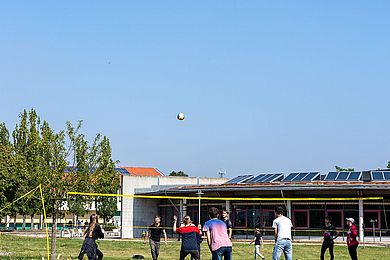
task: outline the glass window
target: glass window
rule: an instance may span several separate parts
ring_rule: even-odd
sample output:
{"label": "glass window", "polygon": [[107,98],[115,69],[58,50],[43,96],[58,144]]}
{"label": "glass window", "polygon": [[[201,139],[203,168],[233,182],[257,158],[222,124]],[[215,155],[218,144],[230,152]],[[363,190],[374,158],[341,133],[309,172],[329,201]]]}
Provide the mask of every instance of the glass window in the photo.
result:
{"label": "glass window", "polygon": [[295,210],[292,212],[293,218],[293,226],[297,228],[308,228],[309,226],[308,220],[309,212],[308,210]]}
{"label": "glass window", "polygon": [[332,223],[336,228],[340,228],[340,229],[344,228],[344,218],[343,211],[341,210],[328,210],[325,215],[328,216],[330,216],[332,219]]}
{"label": "glass window", "polygon": [[320,229],[324,226],[325,212],[324,210],[311,210],[310,213],[310,228],[313,228]]}
{"label": "glass window", "polygon": [[247,215],[247,211],[245,210],[236,209],[235,212],[234,226],[237,227],[246,227],[247,223],[246,225]]}

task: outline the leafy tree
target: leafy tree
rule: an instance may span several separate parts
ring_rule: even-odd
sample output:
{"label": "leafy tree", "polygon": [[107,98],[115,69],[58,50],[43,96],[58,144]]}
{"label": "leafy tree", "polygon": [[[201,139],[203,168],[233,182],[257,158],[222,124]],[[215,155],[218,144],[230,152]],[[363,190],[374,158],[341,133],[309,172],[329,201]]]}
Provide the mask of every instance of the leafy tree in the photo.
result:
{"label": "leafy tree", "polygon": [[[40,144],[40,119],[34,109],[31,109],[28,113],[28,133],[27,137],[26,158],[26,162],[28,174],[30,177],[28,180],[28,186],[30,190],[36,187],[42,183],[42,178],[41,173],[39,156]],[[33,230],[34,220],[34,214],[42,213],[42,206],[41,202],[37,199],[30,199],[27,204],[27,212],[31,218],[31,227]]]}
{"label": "leafy tree", "polygon": [[390,169],[390,161],[388,161],[387,168]]}
{"label": "leafy tree", "polygon": [[335,168],[337,172],[346,171],[353,171],[356,169],[352,168],[344,168],[337,166],[335,166]]}
{"label": "leafy tree", "polygon": [[[112,159],[112,153],[109,139],[98,134],[90,145],[83,134],[79,133],[82,124],[81,120],[74,128],[71,123],[67,121],[67,130],[57,132],[52,129],[47,121],[41,122],[35,110],[31,109],[28,113],[25,109],[20,115],[20,120],[12,133],[12,142],[11,144],[9,133],[4,123],[0,124],[0,204],[4,205],[22,196],[40,184],[42,184],[47,216],[52,218],[51,241],[51,259],[56,259],[56,238],[57,220],[64,216],[64,208],[69,206],[69,211],[77,215],[85,214],[93,200],[89,197],[75,196],[68,200],[67,195],[68,191],[80,191],[104,193],[116,193],[119,188],[119,178],[115,171],[115,163]],[[22,200],[17,203],[11,204],[7,212],[0,212],[0,217],[5,214],[16,217],[17,213],[24,216],[42,213],[41,200],[33,199],[26,202]],[[99,214],[106,220],[112,217],[117,209],[117,198],[96,198],[95,203]]]}
{"label": "leafy tree", "polygon": [[[89,192],[89,181],[91,173],[91,169],[89,165],[89,147],[84,135],[79,133],[78,133],[82,125],[82,121],[79,121],[77,126],[75,129],[70,122],[67,122],[67,135],[70,143],[68,150],[68,159],[70,156],[72,163],[70,168],[69,166],[68,174],[70,179],[74,180],[74,184],[75,190],[77,190]],[[88,198],[83,197],[79,196],[74,196],[68,199],[69,211],[77,216],[84,215],[87,211],[87,209],[90,204]]]}
{"label": "leafy tree", "polygon": [[[9,200],[13,198],[15,192],[12,188],[13,184],[10,178],[13,169],[14,159],[12,151],[12,147],[9,138],[9,132],[4,123],[0,123],[0,205],[5,206]],[[5,216],[10,214],[9,209],[5,207],[5,211],[0,212],[0,220]]]}
{"label": "leafy tree", "polygon": [[173,171],[168,175],[171,176],[181,176],[188,177],[189,175],[182,171],[177,171],[179,172]]}
{"label": "leafy tree", "polygon": [[[27,162],[27,150],[28,128],[28,114],[25,109],[20,115],[20,123],[16,125],[15,129],[12,134],[14,144],[15,162],[11,177],[12,179],[13,188],[15,192],[15,196],[10,198],[10,202],[23,195],[32,189],[29,185],[29,180],[32,178],[29,174]],[[11,212],[14,217],[14,228],[16,228],[16,215],[18,214],[22,215],[24,220],[29,211],[28,204],[23,201],[19,201],[19,202],[12,204]],[[25,228],[25,221],[23,221],[23,228]]]}
{"label": "leafy tree", "polygon": [[[112,152],[109,139],[105,135],[99,144],[99,151],[97,159],[97,165],[95,173],[94,171],[92,182],[97,193],[102,193],[113,194],[117,193],[120,185],[119,177],[116,173],[115,168],[115,163],[112,159]],[[117,197],[98,197],[96,206],[98,215],[102,216],[105,222],[114,216],[114,214],[117,210]]]}
{"label": "leafy tree", "polygon": [[52,224],[51,239],[51,254],[50,259],[55,260],[56,258],[56,243],[57,221],[58,218],[63,216],[63,212],[61,210],[66,204],[66,193],[71,190],[73,180],[64,174],[67,164],[66,160],[65,137],[64,130],[56,133],[51,129],[48,123],[44,120],[42,127],[41,154],[42,172],[44,179],[43,191],[46,203],[47,212],[52,218],[53,226]]}

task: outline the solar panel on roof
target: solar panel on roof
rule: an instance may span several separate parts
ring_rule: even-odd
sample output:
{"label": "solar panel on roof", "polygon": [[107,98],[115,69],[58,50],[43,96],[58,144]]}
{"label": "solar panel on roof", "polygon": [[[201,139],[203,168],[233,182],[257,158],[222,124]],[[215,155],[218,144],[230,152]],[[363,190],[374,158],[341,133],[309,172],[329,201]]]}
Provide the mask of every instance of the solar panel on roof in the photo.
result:
{"label": "solar panel on roof", "polygon": [[267,174],[260,174],[258,175],[252,179],[251,178],[248,182],[247,180],[247,183],[254,183],[262,181],[260,180],[268,176]]}
{"label": "solar panel on roof", "polygon": [[307,174],[302,180],[303,181],[311,181],[320,174],[317,172],[311,172]]}
{"label": "solar panel on roof", "polygon": [[122,174],[129,174],[129,173],[126,169],[122,168],[115,168],[116,171]]}
{"label": "solar panel on roof", "polygon": [[290,181],[296,177],[299,173],[291,173],[282,180],[284,181]]}
{"label": "solar panel on roof", "polygon": [[336,178],[338,174],[338,172],[330,172],[326,175],[325,180],[326,181],[334,181]]}
{"label": "solar panel on roof", "polygon": [[302,181],[304,177],[309,173],[305,172],[304,173],[300,173],[292,180],[295,181]]}
{"label": "solar panel on roof", "polygon": [[379,181],[384,180],[383,172],[379,171],[373,171],[372,174],[372,180],[374,180]]}
{"label": "solar panel on roof", "polygon": [[263,178],[261,181],[262,183],[271,181],[271,180],[275,178],[275,174],[267,174],[267,177]]}
{"label": "solar panel on roof", "polygon": [[271,176],[262,180],[263,184],[265,182],[272,182],[277,180],[283,177],[283,174],[270,174]]}
{"label": "solar panel on roof", "polygon": [[263,177],[259,178],[257,181],[257,182],[261,182],[269,177],[271,175],[268,173],[266,174],[264,174]]}
{"label": "solar panel on roof", "polygon": [[241,175],[239,176],[234,178],[226,182],[225,184],[237,184],[250,179],[253,178],[253,175]]}
{"label": "solar panel on roof", "polygon": [[341,180],[347,180],[348,177],[350,172],[339,172],[339,173],[336,179],[336,180],[340,181],[339,180],[343,181]]}
{"label": "solar panel on roof", "polygon": [[349,175],[347,180],[350,181],[355,181],[360,180],[361,172],[351,172],[350,175]]}
{"label": "solar panel on roof", "polygon": [[384,176],[385,181],[386,180],[390,180],[390,172],[383,172]]}

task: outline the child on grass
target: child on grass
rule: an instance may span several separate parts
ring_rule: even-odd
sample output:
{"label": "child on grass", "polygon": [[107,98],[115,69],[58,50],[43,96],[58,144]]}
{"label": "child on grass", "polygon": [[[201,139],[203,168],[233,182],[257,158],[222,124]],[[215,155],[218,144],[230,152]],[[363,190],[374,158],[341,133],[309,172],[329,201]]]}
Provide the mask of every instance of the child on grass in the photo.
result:
{"label": "child on grass", "polygon": [[262,249],[263,247],[263,240],[262,235],[259,228],[256,228],[253,239],[250,243],[250,244],[255,243],[254,259],[256,260],[259,255],[262,259],[265,259],[265,257],[261,254],[260,249],[260,245]]}

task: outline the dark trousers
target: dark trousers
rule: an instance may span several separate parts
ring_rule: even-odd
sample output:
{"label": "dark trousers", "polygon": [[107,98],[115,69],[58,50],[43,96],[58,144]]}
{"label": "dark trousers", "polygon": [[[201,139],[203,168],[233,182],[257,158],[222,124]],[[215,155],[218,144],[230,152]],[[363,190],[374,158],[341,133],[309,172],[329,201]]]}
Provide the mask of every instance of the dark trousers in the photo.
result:
{"label": "dark trousers", "polygon": [[321,249],[321,254],[320,259],[323,260],[324,260],[325,253],[328,248],[329,248],[330,258],[330,260],[334,260],[334,244],[327,243],[323,243]]}
{"label": "dark trousers", "polygon": [[78,259],[81,260],[83,259],[85,254],[87,254],[88,259],[91,260],[102,260],[103,258],[103,254],[98,248],[94,239],[92,238],[85,238],[83,242],[83,244],[79,254]]}
{"label": "dark trousers", "polygon": [[352,260],[358,260],[357,253],[357,249],[358,245],[353,245],[355,246],[348,246],[348,248],[349,254]]}
{"label": "dark trousers", "polygon": [[200,251],[198,250],[181,250],[180,253],[180,260],[184,260],[187,255],[189,254],[191,255],[191,259],[194,260],[200,260]]}
{"label": "dark trousers", "polygon": [[81,251],[78,257],[79,260],[82,260],[84,258],[84,254],[87,254],[88,258],[88,260],[102,260],[103,258],[103,254],[97,247],[96,249],[96,256],[91,256],[86,253],[88,252]]}
{"label": "dark trousers", "polygon": [[231,260],[232,258],[232,247],[222,247],[214,251],[212,251],[212,260],[223,260],[221,259],[227,260]]}
{"label": "dark trousers", "polygon": [[149,243],[152,257],[153,260],[157,260],[158,258],[160,246],[160,241],[155,241],[151,239],[149,239]]}

